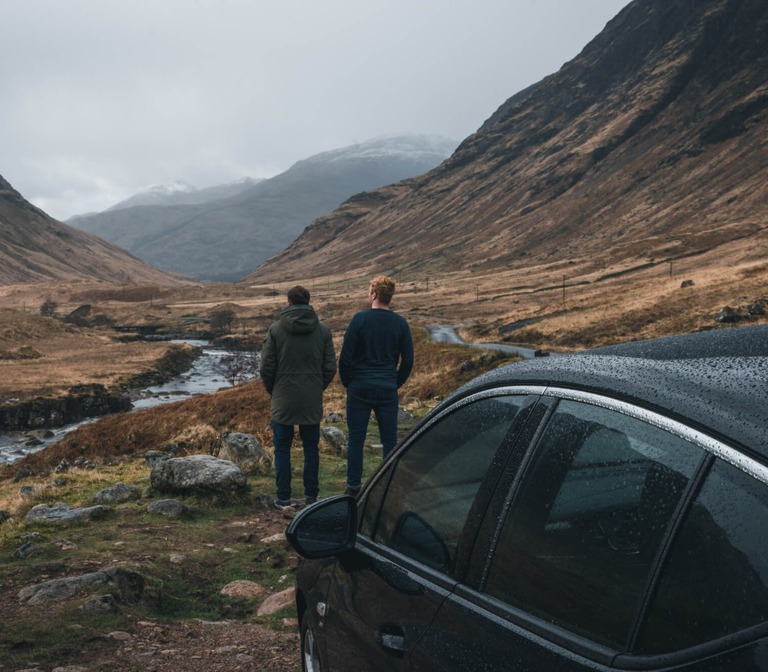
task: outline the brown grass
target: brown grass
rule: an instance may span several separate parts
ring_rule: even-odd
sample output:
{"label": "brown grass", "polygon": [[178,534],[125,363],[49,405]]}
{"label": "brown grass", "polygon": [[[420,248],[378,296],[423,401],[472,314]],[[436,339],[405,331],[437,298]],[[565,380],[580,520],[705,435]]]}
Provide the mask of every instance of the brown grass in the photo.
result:
{"label": "brown grass", "polygon": [[0,401],[12,398],[23,400],[33,396],[58,396],[64,394],[74,385],[96,382],[111,387],[135,373],[149,369],[169,348],[169,343],[136,342],[120,342],[113,331],[81,329],[51,318],[45,318],[3,308],[0,312],[0,351],[8,353],[22,353],[25,349],[35,351],[36,357],[0,357]]}

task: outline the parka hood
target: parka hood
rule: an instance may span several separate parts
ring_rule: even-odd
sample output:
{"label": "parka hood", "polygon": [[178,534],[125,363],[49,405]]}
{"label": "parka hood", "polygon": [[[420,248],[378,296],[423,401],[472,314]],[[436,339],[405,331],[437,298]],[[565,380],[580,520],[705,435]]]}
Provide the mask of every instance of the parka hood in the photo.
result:
{"label": "parka hood", "polygon": [[318,318],[313,308],[310,305],[302,304],[290,306],[281,310],[279,320],[284,329],[288,332],[294,334],[301,334],[310,333],[316,329],[319,323]]}

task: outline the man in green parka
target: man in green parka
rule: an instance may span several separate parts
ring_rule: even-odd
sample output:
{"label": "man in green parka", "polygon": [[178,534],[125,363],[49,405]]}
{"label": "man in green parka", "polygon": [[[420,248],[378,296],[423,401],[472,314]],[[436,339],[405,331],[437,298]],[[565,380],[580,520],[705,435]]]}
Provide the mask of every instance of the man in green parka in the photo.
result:
{"label": "man in green parka", "polygon": [[320,422],[323,414],[323,392],[336,374],[336,357],[330,330],[320,322],[313,308],[309,305],[310,292],[302,286],[296,286],[287,291],[288,306],[281,310],[278,321],[270,326],[261,351],[260,376],[267,391],[271,396],[271,424],[273,429],[277,496],[275,506],[285,508],[292,506],[291,493],[291,447],[294,435],[294,427],[298,425],[304,453],[303,482],[306,505],[316,501],[319,493],[318,475]]}

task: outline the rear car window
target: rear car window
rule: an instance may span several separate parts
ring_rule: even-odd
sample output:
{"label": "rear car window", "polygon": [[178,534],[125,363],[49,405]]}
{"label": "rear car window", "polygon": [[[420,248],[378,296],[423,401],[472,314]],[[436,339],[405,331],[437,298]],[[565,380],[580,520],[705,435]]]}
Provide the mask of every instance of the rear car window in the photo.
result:
{"label": "rear car window", "polygon": [[639,653],[654,654],[673,651],[710,641],[765,622],[768,618],[768,544],[764,541],[768,526],[768,486],[727,463],[717,460],[686,517],[674,544],[656,596],[652,601],[646,628],[640,640]]}
{"label": "rear car window", "polygon": [[509,507],[489,569],[485,592],[515,607],[599,643],[625,651],[667,528],[704,454],[700,448],[657,427],[618,412],[574,401],[561,401],[545,429]]}

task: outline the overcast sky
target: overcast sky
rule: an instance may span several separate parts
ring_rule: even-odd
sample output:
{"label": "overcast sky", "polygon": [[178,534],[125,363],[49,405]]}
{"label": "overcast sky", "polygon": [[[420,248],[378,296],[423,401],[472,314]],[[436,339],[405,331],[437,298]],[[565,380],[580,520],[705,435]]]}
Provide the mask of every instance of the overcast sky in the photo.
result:
{"label": "overcast sky", "polygon": [[629,0],[221,0],[0,0],[0,174],[29,200],[57,219],[104,209],[154,184],[183,180],[198,188],[249,177],[272,177],[311,155],[393,133],[439,134],[459,142],[476,130],[508,97],[556,70],[579,52]]}

